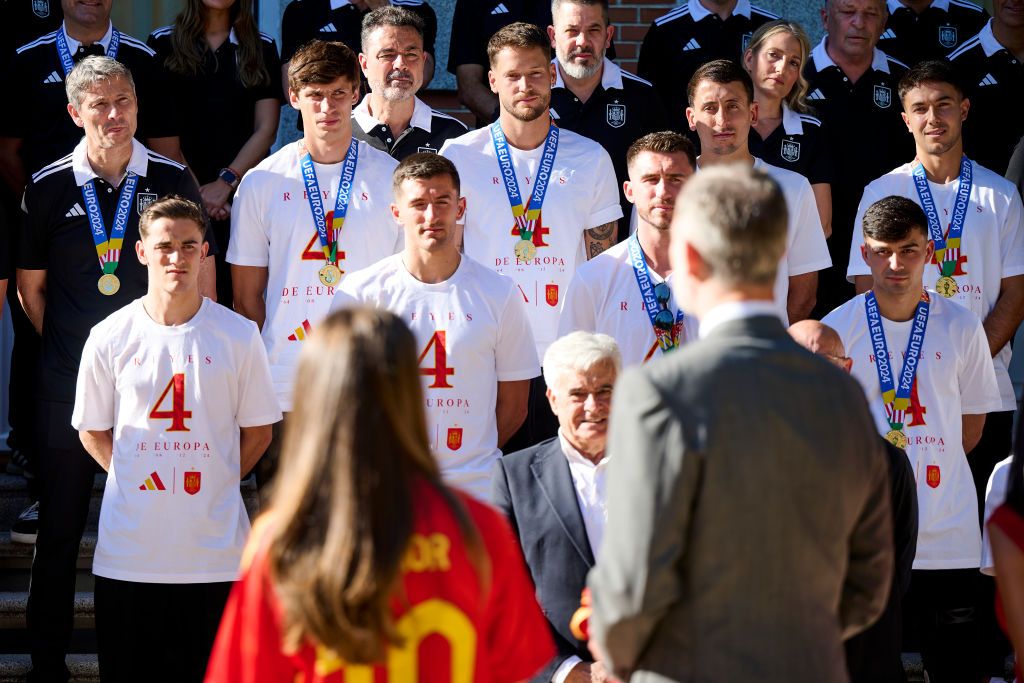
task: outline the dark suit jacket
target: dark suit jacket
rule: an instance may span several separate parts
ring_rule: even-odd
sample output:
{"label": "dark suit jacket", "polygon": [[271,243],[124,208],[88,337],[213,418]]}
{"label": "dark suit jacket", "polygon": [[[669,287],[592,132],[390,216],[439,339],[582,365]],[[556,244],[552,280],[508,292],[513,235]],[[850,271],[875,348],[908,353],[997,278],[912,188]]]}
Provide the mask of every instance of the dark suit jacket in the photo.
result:
{"label": "dark suit jacket", "polygon": [[559,439],[555,437],[532,447],[503,457],[496,464],[492,487],[492,499],[495,505],[505,513],[518,537],[535,586],[538,601],[549,622],[559,654],[532,680],[548,681],[562,662],[573,654],[588,662],[593,661],[585,644],[572,636],[569,627],[571,617],[579,605],[587,574],[595,562],[578,503],[567,460],[560,447]]}
{"label": "dark suit jacket", "polygon": [[893,573],[893,544],[887,460],[861,388],[850,376],[792,342],[778,318],[757,316],[722,323],[706,337],[644,366],[625,371],[615,387],[609,431],[608,519],[599,562],[588,578],[594,606],[589,630],[608,656],[606,664],[620,678],[636,683],[677,681],[708,683],[757,680],[761,683],[840,683],[848,680],[842,641],[868,627],[884,609]]}

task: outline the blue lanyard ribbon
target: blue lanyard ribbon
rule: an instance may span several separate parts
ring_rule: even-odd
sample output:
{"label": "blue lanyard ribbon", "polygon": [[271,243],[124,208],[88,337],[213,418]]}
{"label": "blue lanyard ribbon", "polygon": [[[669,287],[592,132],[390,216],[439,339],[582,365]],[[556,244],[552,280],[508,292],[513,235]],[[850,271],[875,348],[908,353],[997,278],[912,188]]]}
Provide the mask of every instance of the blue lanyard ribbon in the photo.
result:
{"label": "blue lanyard ribbon", "polygon": [[515,222],[519,228],[521,240],[530,240],[541,211],[556,156],[559,137],[559,128],[552,123],[549,128],[531,196],[525,206],[513,165],[510,149],[499,122],[495,122],[490,127],[491,136],[499,167],[502,183],[506,191]]}
{"label": "blue lanyard ribbon", "polygon": [[[56,46],[58,54],[65,76],[66,77],[74,67],[74,62],[65,35],[64,28],[56,30]],[[120,34],[118,30],[112,28],[111,38],[105,54],[112,59],[116,59],[118,53],[120,42]]]}
{"label": "blue lanyard ribbon", "polygon": [[109,238],[107,234],[97,197],[94,180],[90,180],[82,186],[82,194],[92,235],[101,267],[104,273],[112,274],[118,266],[121,248],[138,182],[138,176],[129,171],[120,193]]}
{"label": "blue lanyard ribbon", "polygon": [[958,184],[951,222],[947,234],[943,232],[938,212],[923,165],[918,162],[913,169],[913,178],[920,203],[927,218],[929,234],[935,246],[935,259],[942,276],[952,276],[960,255],[961,238],[963,231],[972,188],[973,163],[964,155],[961,162]]}
{"label": "blue lanyard ribbon", "polygon": [[322,249],[328,263],[336,263],[337,244],[348,212],[358,159],[358,140],[353,136],[350,145],[343,162],[332,220],[332,231],[329,235],[322,196],[312,159],[308,152],[301,157],[300,164],[308,202]]}
{"label": "blue lanyard ribbon", "polygon": [[634,234],[628,241],[627,246],[631,264],[641,295],[644,307],[647,313],[660,348],[664,354],[673,349],[678,343],[676,331],[684,319],[683,311],[677,309],[672,330],[667,330],[657,323],[657,318],[662,309],[655,294],[655,287],[640,244],[638,236]]}
{"label": "blue lanyard ribbon", "polygon": [[880,311],[873,291],[868,291],[865,297],[865,309],[878,377],[888,421],[893,429],[898,430],[902,429],[906,411],[910,405],[910,397],[920,361],[929,313],[930,301],[927,292],[922,292],[921,300],[917,305],[902,367],[897,385],[890,358]]}

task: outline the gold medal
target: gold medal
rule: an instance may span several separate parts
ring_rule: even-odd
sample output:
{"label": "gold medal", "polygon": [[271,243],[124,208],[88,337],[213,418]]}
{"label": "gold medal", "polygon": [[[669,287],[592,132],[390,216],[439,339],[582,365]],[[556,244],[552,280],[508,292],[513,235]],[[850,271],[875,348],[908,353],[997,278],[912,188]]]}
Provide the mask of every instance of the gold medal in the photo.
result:
{"label": "gold medal", "polygon": [[110,273],[106,273],[99,278],[97,285],[100,293],[106,296],[111,296],[118,292],[120,287],[120,282],[116,275]]}
{"label": "gold medal", "polygon": [[906,449],[908,445],[908,437],[900,430],[892,429],[886,434],[885,438],[893,445],[901,449]]}
{"label": "gold medal", "polygon": [[537,251],[537,249],[531,240],[520,240],[515,244],[514,251],[516,258],[521,261],[529,261],[535,258]]}
{"label": "gold medal", "polygon": [[329,263],[321,268],[319,271],[319,278],[323,285],[330,287],[337,285],[340,281],[342,276],[342,272],[338,266]]}
{"label": "gold medal", "polygon": [[943,296],[947,298],[950,298],[956,295],[959,291],[958,286],[954,278],[949,276],[941,276],[936,283],[936,291]]}

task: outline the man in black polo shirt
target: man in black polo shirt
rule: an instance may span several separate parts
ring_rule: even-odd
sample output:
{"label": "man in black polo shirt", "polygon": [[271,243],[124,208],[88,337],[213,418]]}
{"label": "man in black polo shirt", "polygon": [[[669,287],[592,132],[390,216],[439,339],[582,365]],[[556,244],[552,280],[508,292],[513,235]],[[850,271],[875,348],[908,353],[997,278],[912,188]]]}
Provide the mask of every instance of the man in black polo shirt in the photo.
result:
{"label": "man in black polo shirt", "polygon": [[45,33],[55,30],[60,26],[63,16],[60,0],[8,0],[0,6],[0,58],[5,64],[16,48]]}
{"label": "man in black polo shirt", "polygon": [[981,6],[967,0],[887,0],[889,17],[878,46],[884,52],[910,66],[925,60],[942,59],[981,29],[988,20],[988,14]]}
{"label": "man in black polo shirt", "polygon": [[749,0],[690,0],[685,4],[669,12],[653,22],[641,46],[637,68],[639,74],[653,83],[666,105],[671,122],[684,120],[687,105],[686,87],[697,68],[707,62],[718,59],[726,59],[739,62],[755,30],[763,24],[780,17],[750,4]]}
{"label": "man in black polo shirt", "polygon": [[423,35],[423,21],[415,14],[399,7],[382,7],[364,16],[361,42],[363,49],[358,58],[363,75],[369,85],[369,92],[352,112],[354,136],[400,160],[417,152],[437,152],[446,140],[462,135],[468,128],[455,118],[433,110],[415,95],[422,85],[424,64]]}
{"label": "man in black polo shirt", "polygon": [[298,48],[313,39],[331,42],[341,42],[357,53],[361,50],[361,24],[366,14],[373,10],[390,5],[403,8],[418,15],[423,22],[423,43],[425,83],[429,83],[434,73],[434,48],[437,31],[437,21],[435,11],[423,0],[335,0],[292,0],[285,9],[282,19],[281,40],[282,81],[287,98],[287,74],[289,62]]}
{"label": "man in black polo shirt", "polygon": [[825,11],[826,35],[814,49],[805,66],[804,75],[810,86],[808,101],[825,125],[827,147],[836,167],[832,186],[832,233],[828,241],[833,267],[820,274],[814,317],[819,317],[851,298],[855,291],[845,278],[857,207],[865,186],[913,154],[914,143],[902,120],[897,84],[908,67],[889,57],[876,47],[887,17],[886,0],[827,0]]}
{"label": "man in black polo shirt", "polygon": [[629,180],[625,154],[631,144],[648,133],[681,127],[681,121],[671,126],[660,98],[649,82],[624,71],[604,55],[611,43],[615,29],[609,23],[607,0],[556,0],[552,4],[552,25],[547,28],[556,56],[556,80],[551,93],[551,110],[560,127],[579,133],[600,143],[611,157],[618,182],[623,215],[619,222],[618,241],[628,236],[632,205],[625,197],[622,183]]}
{"label": "man in black polo shirt", "polygon": [[1020,0],[993,0],[993,18],[974,36],[949,55],[949,59],[962,75],[967,86],[967,95],[971,102],[971,113],[964,130],[967,156],[1002,175],[1006,170],[1014,145],[1024,132],[1024,117],[1020,116],[1024,101],[1024,12]]}
{"label": "man in black polo shirt", "polygon": [[88,513],[95,467],[70,424],[81,351],[92,326],[147,292],[147,272],[133,253],[140,213],[156,198],[173,193],[201,203],[198,187],[187,168],[147,149],[135,139],[137,104],[132,76],[127,67],[108,57],[88,57],[71,70],[66,85],[70,116],[86,136],[71,153],[37,171],[27,184],[23,204],[25,213],[17,262],[18,290],[27,314],[42,339],[41,362],[36,381],[38,455],[34,464],[40,484],[39,530],[33,564],[27,617],[33,666],[32,681],[66,681],[68,674],[64,661],[72,627],[77,551]]}

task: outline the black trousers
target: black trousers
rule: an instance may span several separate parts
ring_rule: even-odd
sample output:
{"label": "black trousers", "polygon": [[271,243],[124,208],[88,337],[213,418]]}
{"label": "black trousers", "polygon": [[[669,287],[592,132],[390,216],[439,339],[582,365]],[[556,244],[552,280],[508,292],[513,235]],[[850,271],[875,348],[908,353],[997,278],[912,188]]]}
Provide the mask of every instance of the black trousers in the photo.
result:
{"label": "black trousers", "polygon": [[223,610],[233,583],[162,584],[122,581],[97,576],[95,583],[95,611],[100,677],[103,683],[135,683],[144,680],[150,683],[202,683]]}
{"label": "black trousers", "polygon": [[977,612],[978,583],[982,576],[976,567],[967,569],[913,570],[909,591],[904,599],[905,649],[920,652],[931,683],[976,683],[982,680],[979,624]]}
{"label": "black trousers", "polygon": [[68,676],[65,660],[73,626],[73,608],[78,551],[87,518],[94,479],[98,467],[79,442],[77,433],[70,424],[73,405],[66,403],[38,402],[36,412],[39,446],[34,463],[39,487],[39,526],[32,567],[27,612],[27,620],[33,669],[30,681],[65,682]]}

